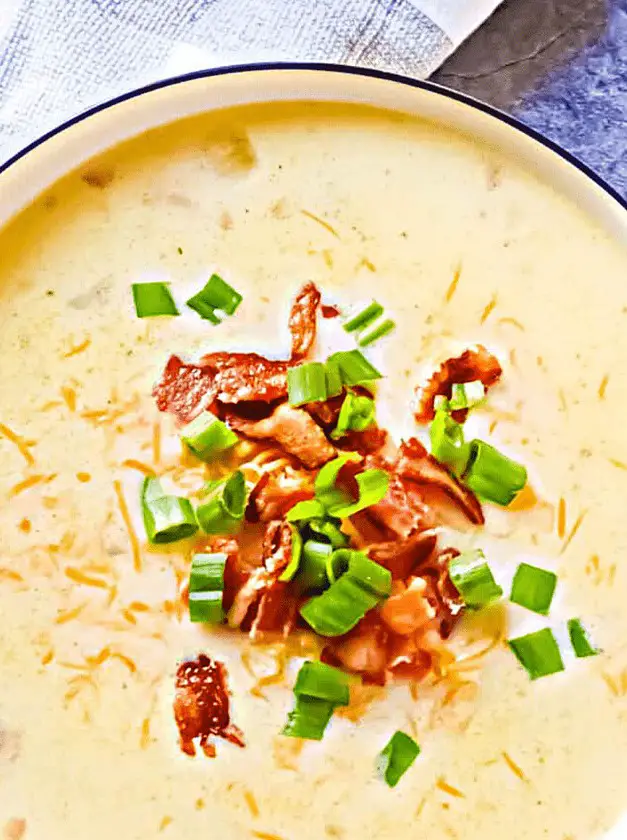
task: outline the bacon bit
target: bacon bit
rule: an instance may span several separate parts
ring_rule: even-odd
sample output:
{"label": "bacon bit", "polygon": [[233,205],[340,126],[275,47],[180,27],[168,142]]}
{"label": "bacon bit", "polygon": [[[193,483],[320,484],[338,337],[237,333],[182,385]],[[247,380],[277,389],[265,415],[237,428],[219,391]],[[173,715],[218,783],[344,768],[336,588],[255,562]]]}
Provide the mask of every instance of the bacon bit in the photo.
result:
{"label": "bacon bit", "polygon": [[627,464],[619,460],[611,458],[608,459],[611,464],[617,468],[622,470],[627,471]]}
{"label": "bacon bit", "polygon": [[259,817],[260,813],[258,805],[254,795],[250,790],[246,789],[244,792],[244,799],[252,817],[255,818]]}
{"label": "bacon bit", "polygon": [[120,481],[114,480],[113,485],[117,500],[120,513],[125,526],[131,547],[133,559],[134,568],[136,572],[142,571],[142,558],[140,546],[129,512]]}
{"label": "bacon bit", "polygon": [[558,505],[557,524],[557,533],[559,538],[561,539],[565,536],[566,518],[566,503],[564,498],[560,497]]}
{"label": "bacon bit", "polygon": [[27,823],[25,819],[17,818],[13,818],[6,822],[3,831],[3,840],[20,840],[24,837]]}
{"label": "bacon bit", "polygon": [[57,477],[57,473],[53,474],[47,475],[38,474],[30,476],[12,487],[9,493],[9,497],[14,497],[26,490],[43,483],[49,483]]}
{"label": "bacon bit", "polygon": [[104,589],[108,589],[108,585],[106,581],[87,574],[80,569],[75,567],[66,567],[64,571],[65,575],[71,580],[79,584]]}
{"label": "bacon bit", "polygon": [[22,532],[26,533],[30,533],[32,529],[32,524],[29,518],[23,518],[18,525],[18,527]]}
{"label": "bacon bit", "polygon": [[526,328],[518,320],[512,317],[502,317],[498,319],[498,324],[507,324],[511,325],[517,329],[524,332]]}
{"label": "bacon bit", "polygon": [[427,583],[421,576],[410,579],[407,586],[398,580],[391,595],[380,608],[379,613],[384,623],[394,632],[404,636],[413,634],[426,626],[434,617],[435,611],[426,598]]}
{"label": "bacon bit", "polygon": [[304,285],[297,295],[292,305],[288,324],[292,339],[291,345],[291,361],[300,361],[308,355],[312,348],[316,337],[317,313],[321,298],[321,294],[313,282],[309,282]]}
{"label": "bacon bit", "polygon": [[514,774],[522,781],[529,784],[529,779],[523,771],[515,761],[511,758],[507,752],[504,751],[501,753],[507,765]]}
{"label": "bacon bit", "polygon": [[497,295],[495,294],[485,308],[482,313],[480,320],[480,324],[484,324],[487,319],[497,305]]}
{"label": "bacon bit", "polygon": [[458,798],[465,798],[465,794],[458,789],[447,783],[443,776],[439,776],[436,782],[436,786],[445,793],[453,797]]}
{"label": "bacon bit", "polygon": [[170,816],[164,816],[162,820],[161,821],[159,828],[159,832],[163,832],[173,821],[173,818]]}
{"label": "bacon bit", "polygon": [[362,267],[366,268],[369,272],[375,273],[377,269],[375,265],[367,258],[363,257],[357,265],[355,270],[358,271]]}
{"label": "bacon bit", "polygon": [[49,650],[42,656],[41,661],[42,666],[48,665],[53,659],[54,657],[54,652],[53,650]]}
{"label": "bacon bit", "polygon": [[451,301],[457,289],[461,275],[461,264],[456,267],[454,273],[453,278],[445,294],[444,301],[447,305]]}
{"label": "bacon bit", "polygon": [[321,304],[321,313],[323,318],[328,319],[332,319],[338,317],[341,313],[339,309],[336,306],[327,304]]}
{"label": "bacon bit", "polygon": [[319,224],[335,237],[338,239],[340,239],[338,232],[327,222],[318,216],[305,209],[301,209],[300,211],[303,215]]}
{"label": "bacon bit", "polygon": [[241,747],[245,746],[242,733],[230,723],[226,668],[221,662],[213,661],[206,655],[201,654],[194,660],[183,662],[178,667],[176,677],[176,692],[174,702],[174,713],[180,736],[180,748],[186,754],[192,756],[196,754],[194,739],[199,738],[201,747],[207,757],[215,757],[215,746],[207,740],[213,735],[221,737]]}
{"label": "bacon bit", "polygon": [[110,654],[111,658],[116,659],[126,666],[131,674],[135,674],[138,670],[135,662],[129,657],[119,652],[113,652]]}
{"label": "bacon bit", "polygon": [[54,620],[54,624],[61,625],[67,623],[75,619],[83,612],[88,603],[84,603],[72,609],[59,612]]}
{"label": "bacon bit", "polygon": [[486,389],[494,385],[501,377],[502,369],[497,359],[482,345],[478,345],[476,349],[468,349],[459,356],[447,359],[431,377],[424,387],[417,389],[418,405],[414,418],[420,423],[426,423],[434,418],[434,401],[436,396],[440,395],[451,398],[453,384],[462,384],[477,380],[481,381]]}
{"label": "bacon bit", "polygon": [[69,351],[63,354],[63,358],[69,358],[79,354],[86,350],[91,344],[91,339],[87,338],[82,342],[75,346],[70,347]]}
{"label": "bacon bit", "polygon": [[34,466],[35,460],[30,451],[29,447],[33,445],[33,443],[29,441],[28,442],[9,428],[9,427],[2,423],[0,423],[0,435],[4,437],[16,446],[16,447],[26,462],[28,466]]}
{"label": "bacon bit", "polygon": [[133,459],[127,459],[122,462],[122,466],[131,469],[135,470],[141,473],[146,476],[150,477],[154,477],[156,475],[156,471],[152,467],[137,460]]}
{"label": "bacon bit", "polygon": [[77,403],[77,397],[76,390],[69,386],[61,386],[61,395],[66,405],[70,412],[75,412]]}
{"label": "bacon bit", "polygon": [[606,374],[601,381],[598,390],[598,395],[600,400],[605,400],[606,391],[609,380],[609,375]]}
{"label": "bacon bit", "polygon": [[571,530],[563,544],[559,553],[564,554],[570,544],[577,533],[588,511],[585,510],[580,513],[575,522]]}

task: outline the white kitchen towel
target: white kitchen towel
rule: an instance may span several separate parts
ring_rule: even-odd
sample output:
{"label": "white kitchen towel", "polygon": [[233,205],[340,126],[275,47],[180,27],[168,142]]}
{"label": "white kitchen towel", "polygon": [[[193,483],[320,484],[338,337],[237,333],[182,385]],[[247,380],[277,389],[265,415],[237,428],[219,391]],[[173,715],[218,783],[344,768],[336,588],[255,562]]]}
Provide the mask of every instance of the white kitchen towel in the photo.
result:
{"label": "white kitchen towel", "polygon": [[30,141],[66,119],[110,97],[146,83],[191,70],[224,65],[275,60],[343,63],[388,70],[424,79],[492,12],[501,0],[0,0],[0,162],[5,161]]}

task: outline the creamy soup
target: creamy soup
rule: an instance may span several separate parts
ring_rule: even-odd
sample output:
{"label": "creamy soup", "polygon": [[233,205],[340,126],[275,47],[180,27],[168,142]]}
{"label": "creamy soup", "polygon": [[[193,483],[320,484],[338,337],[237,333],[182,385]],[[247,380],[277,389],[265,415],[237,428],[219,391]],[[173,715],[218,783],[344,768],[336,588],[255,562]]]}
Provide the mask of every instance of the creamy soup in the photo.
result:
{"label": "creamy soup", "polygon": [[[405,837],[591,840],[618,822],[627,802],[627,638],[625,553],[627,292],[627,255],[575,207],[506,158],[428,123],[373,110],[308,104],[247,108],[199,117],[150,132],[109,152],[58,182],[2,231],[0,360],[2,388],[0,416],[0,834],[26,840],[208,837],[301,840]],[[419,433],[412,415],[413,390],[444,360],[479,342],[500,359],[504,377],[466,427],[527,467],[532,493],[510,511],[485,504],[486,526],[446,535],[448,545],[482,548],[506,596],[502,603],[462,619],[450,644],[463,663],[444,678],[363,688],[358,709],[334,716],[320,744],[281,737],[299,664],[312,650],[293,650],[284,677],[263,681],[282,663],[282,646],[252,646],[245,635],[191,623],[178,593],[189,572],[190,547],[147,545],[138,502],[142,471],[175,474],[180,494],[196,486],[203,467],[182,455],[175,420],[158,412],[150,392],[171,352],[192,359],[212,350],[239,349],[285,358],[288,352],[287,312],[297,288],[313,279],[328,302],[345,305],[377,298],[397,328],[374,346],[370,358],[384,374],[377,392],[378,421],[397,439]],[[244,732],[245,749],[218,739],[215,758],[182,754],[172,708],[177,664],[202,652],[227,665],[232,722]],[[178,302],[196,292],[215,270],[245,297],[236,314],[215,327],[189,310],[177,318],[137,319],[131,298],[132,282],[168,281]],[[532,682],[503,641],[550,625],[563,651],[565,671]],[[557,592],[548,618],[507,603],[513,573],[522,560],[558,573]],[[375,757],[395,730],[404,730],[420,744],[421,754],[394,790],[374,774]],[[577,660],[569,649],[565,621],[579,616],[602,654]],[[320,356],[355,343],[330,321],[320,326]]]}

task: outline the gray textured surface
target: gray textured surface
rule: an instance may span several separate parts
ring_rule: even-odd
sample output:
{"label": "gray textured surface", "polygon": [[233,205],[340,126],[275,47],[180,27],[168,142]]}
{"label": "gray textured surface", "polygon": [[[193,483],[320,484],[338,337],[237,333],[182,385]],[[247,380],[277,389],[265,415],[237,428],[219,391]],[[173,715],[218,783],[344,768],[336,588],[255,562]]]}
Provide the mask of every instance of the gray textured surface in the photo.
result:
{"label": "gray textured surface", "polygon": [[595,169],[627,199],[627,0],[506,0],[494,16],[459,49],[432,78],[445,85],[464,91],[511,113],[559,143]]}

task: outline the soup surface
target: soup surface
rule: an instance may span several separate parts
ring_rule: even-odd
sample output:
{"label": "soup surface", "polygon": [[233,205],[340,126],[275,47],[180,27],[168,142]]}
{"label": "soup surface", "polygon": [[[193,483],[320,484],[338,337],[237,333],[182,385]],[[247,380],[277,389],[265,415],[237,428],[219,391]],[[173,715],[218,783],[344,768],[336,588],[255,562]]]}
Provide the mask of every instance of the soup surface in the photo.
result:
{"label": "soup surface", "polygon": [[[187,838],[197,836],[302,840],[405,837],[591,840],[618,822],[627,802],[627,614],[624,610],[627,467],[623,409],[627,404],[627,255],[575,207],[515,165],[467,139],[411,118],[360,108],[295,104],[238,109],[169,125],[116,148],[57,183],[1,232],[0,585],[0,833],[15,840]],[[509,511],[486,506],[486,526],[453,536],[459,548],[481,545],[507,595],[515,568],[522,560],[556,571],[560,579],[549,619],[507,604],[464,619],[451,644],[462,657],[493,646],[447,679],[365,689],[358,713],[334,717],[323,741],[299,748],[278,734],[292,705],[296,657],[282,680],[258,681],[276,670],[280,647],[252,647],[244,635],[191,624],[177,594],[189,566],[189,549],[146,545],[138,501],[142,467],[162,471],[182,463],[174,420],[158,412],[150,392],[168,357],[235,348],[283,357],[288,350],[287,313],[297,287],[313,279],[329,302],[381,301],[397,329],[374,347],[372,358],[385,375],[378,390],[378,422],[399,438],[416,433],[411,407],[414,389],[444,359],[480,341],[504,364],[503,380],[468,424],[527,467],[537,502]],[[228,665],[232,719],[245,735],[245,749],[219,741],[216,759],[181,754],[172,709],[176,666],[202,651]],[[186,300],[215,270],[245,296],[235,316],[215,327],[190,312],[177,318],[137,319],[129,287],[140,280],[168,280],[177,299]],[[580,616],[603,654],[586,660],[566,655],[564,672],[532,683],[501,640],[549,625],[563,644],[565,620]],[[397,728],[413,734],[423,751],[397,787],[391,790],[373,774],[374,757]],[[198,480],[193,463],[179,482]]]}

